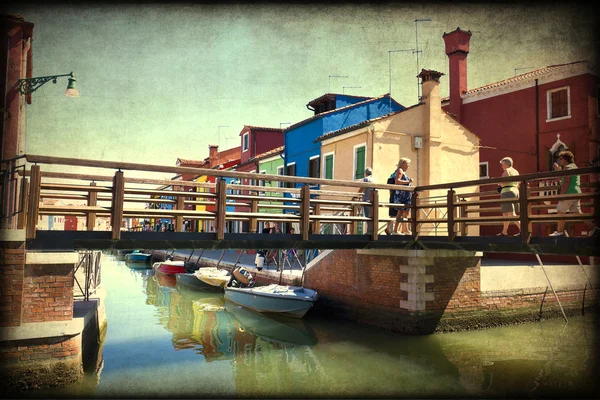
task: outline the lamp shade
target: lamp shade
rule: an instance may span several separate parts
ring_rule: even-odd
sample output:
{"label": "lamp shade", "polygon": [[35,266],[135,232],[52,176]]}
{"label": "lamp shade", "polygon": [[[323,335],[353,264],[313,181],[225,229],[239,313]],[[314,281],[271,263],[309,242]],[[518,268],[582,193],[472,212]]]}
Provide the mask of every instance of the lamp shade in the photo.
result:
{"label": "lamp shade", "polygon": [[79,97],[79,92],[77,88],[76,87],[76,79],[74,78],[69,78],[67,88],[65,92],[65,96],[70,97]]}

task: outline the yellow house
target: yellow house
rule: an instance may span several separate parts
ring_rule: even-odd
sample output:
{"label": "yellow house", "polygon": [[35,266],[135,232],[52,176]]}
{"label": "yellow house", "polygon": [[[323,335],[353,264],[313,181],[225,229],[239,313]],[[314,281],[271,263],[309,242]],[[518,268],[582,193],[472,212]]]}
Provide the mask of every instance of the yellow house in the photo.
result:
{"label": "yellow house", "polygon": [[[400,158],[405,157],[411,159],[410,167],[406,172],[413,180],[412,186],[421,186],[460,181],[475,180],[479,179],[479,138],[459,123],[450,115],[442,110],[439,87],[439,79],[443,74],[439,72],[423,69],[419,75],[422,80],[422,97],[420,103],[400,111],[322,135],[316,140],[321,142],[322,178],[329,178],[345,180],[361,180],[365,167],[372,167],[375,183],[386,183],[387,179],[395,170]],[[420,194],[420,201],[445,202],[447,191],[431,191]],[[447,234],[447,227],[431,224],[425,224],[421,227],[420,234]],[[380,220],[388,217],[388,208],[381,207],[379,230],[385,228],[385,221]],[[379,192],[379,202],[389,202],[389,193],[385,189]],[[355,189],[322,185],[322,190],[346,191]],[[444,209],[424,210],[433,217],[446,211]],[[457,193],[473,192],[473,188],[456,189]]]}

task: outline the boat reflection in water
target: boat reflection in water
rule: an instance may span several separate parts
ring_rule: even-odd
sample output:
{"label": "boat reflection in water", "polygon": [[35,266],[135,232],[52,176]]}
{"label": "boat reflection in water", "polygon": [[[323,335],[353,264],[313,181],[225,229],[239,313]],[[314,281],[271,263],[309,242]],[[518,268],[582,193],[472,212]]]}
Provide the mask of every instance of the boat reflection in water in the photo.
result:
{"label": "boat reflection in water", "polygon": [[286,345],[301,345],[312,346],[317,343],[317,337],[310,327],[304,320],[295,318],[277,315],[269,315],[257,312],[240,306],[225,299],[225,310],[232,315],[243,329],[256,335],[268,342],[274,342]]}

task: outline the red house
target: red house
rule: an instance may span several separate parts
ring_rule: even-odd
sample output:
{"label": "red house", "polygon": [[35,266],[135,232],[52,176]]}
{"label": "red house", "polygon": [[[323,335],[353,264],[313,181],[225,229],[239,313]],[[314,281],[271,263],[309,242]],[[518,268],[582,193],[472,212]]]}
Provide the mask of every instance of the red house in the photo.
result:
{"label": "red house", "polygon": [[[218,152],[218,145],[209,145],[209,156],[203,160],[177,159],[176,165],[182,167],[188,167],[210,169],[226,169],[240,163],[240,147],[237,147]],[[191,231],[198,231],[202,230],[209,231],[209,223],[204,224],[200,221],[189,221],[188,226],[186,230]],[[193,181],[201,175],[193,174],[182,174],[179,179],[182,181]],[[207,176],[205,182],[211,183],[215,183],[216,180],[215,176]],[[187,192],[196,191],[195,187],[189,186],[183,186],[183,190]],[[186,204],[184,209],[192,210],[196,208],[193,204]],[[206,211],[216,211],[215,206],[210,205],[206,206]],[[180,190],[181,185],[174,185],[174,190]],[[190,197],[185,200],[195,200],[196,198]]]}
{"label": "red house", "polygon": [[[502,172],[499,160],[506,156],[513,158],[515,168],[522,174],[549,171],[559,152],[566,149],[574,153],[577,167],[585,167],[598,162],[600,143],[598,124],[600,113],[598,102],[600,83],[596,74],[591,70],[589,62],[583,61],[549,66],[470,90],[467,85],[467,58],[471,33],[457,28],[454,32],[444,33],[445,49],[449,59],[449,98],[443,99],[442,108],[450,113],[463,125],[480,137],[480,177],[500,177]],[[499,226],[482,226],[480,235],[493,235],[499,231]],[[573,224],[572,235],[583,235],[588,228],[583,224]],[[534,228],[534,235],[547,235],[552,226]]]}
{"label": "red house", "polygon": [[[239,172],[258,172],[258,164],[259,160],[258,156],[284,145],[284,140],[283,129],[279,128],[260,127],[245,125],[240,133],[241,145],[241,163],[234,169]],[[258,185],[259,179],[242,179],[242,184],[247,185]],[[250,229],[249,223],[245,222],[242,225],[242,231],[247,233]],[[239,212],[250,211],[249,207],[238,206],[235,210]],[[242,194],[248,195],[250,192],[242,190]]]}

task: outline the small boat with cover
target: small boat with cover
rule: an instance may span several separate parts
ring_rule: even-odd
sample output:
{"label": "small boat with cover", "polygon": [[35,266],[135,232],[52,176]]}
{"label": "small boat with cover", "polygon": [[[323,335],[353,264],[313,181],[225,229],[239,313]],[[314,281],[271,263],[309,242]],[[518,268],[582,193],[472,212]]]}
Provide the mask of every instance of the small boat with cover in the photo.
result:
{"label": "small boat with cover", "polygon": [[177,285],[190,289],[200,291],[221,291],[228,282],[230,278],[229,272],[223,269],[219,269],[212,267],[207,267],[205,268],[201,268],[192,273],[181,273],[176,275]]}
{"label": "small boat with cover", "polygon": [[302,318],[306,313],[314,304],[318,298],[317,292],[313,290],[297,286],[288,286],[273,284],[262,286],[254,286],[254,280],[249,271],[242,267],[233,270],[233,278],[225,289],[225,299],[237,304],[255,311],[266,313],[273,313],[295,317]]}

